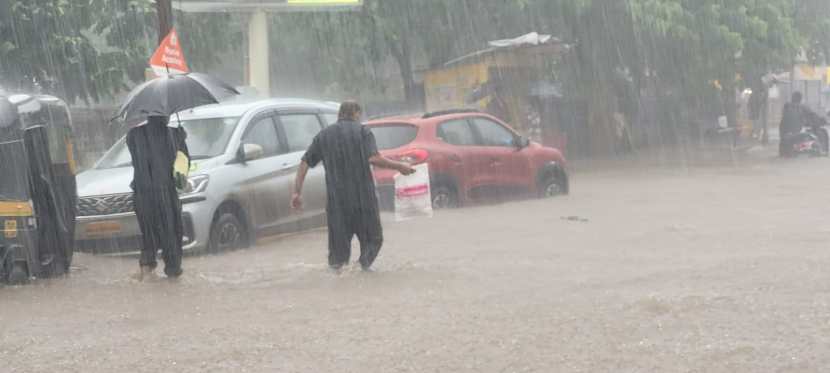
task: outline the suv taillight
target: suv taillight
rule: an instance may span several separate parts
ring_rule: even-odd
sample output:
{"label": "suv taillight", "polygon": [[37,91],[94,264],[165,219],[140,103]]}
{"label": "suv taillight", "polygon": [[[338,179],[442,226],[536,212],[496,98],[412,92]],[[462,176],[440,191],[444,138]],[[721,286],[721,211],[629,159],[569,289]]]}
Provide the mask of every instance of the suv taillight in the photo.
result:
{"label": "suv taillight", "polygon": [[420,164],[424,162],[429,158],[429,154],[426,150],[418,149],[411,149],[413,150],[408,150],[397,157],[402,162],[408,163],[412,165]]}

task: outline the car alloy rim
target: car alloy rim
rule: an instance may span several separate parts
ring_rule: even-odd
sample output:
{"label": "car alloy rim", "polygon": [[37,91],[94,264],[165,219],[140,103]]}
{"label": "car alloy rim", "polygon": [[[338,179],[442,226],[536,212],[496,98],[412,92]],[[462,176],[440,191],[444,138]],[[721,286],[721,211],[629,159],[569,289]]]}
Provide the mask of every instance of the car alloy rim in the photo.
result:
{"label": "car alloy rim", "polygon": [[545,195],[549,197],[555,196],[560,194],[561,192],[561,188],[558,183],[554,182],[552,182],[546,187],[545,191]]}
{"label": "car alloy rim", "polygon": [[450,204],[450,197],[447,193],[443,192],[443,193],[436,194],[433,198],[433,206],[438,209],[448,208]]}
{"label": "car alloy rim", "polygon": [[225,223],[220,230],[219,241],[220,246],[225,247],[233,247],[237,245],[240,240],[241,234],[239,227],[235,224],[231,223]]}

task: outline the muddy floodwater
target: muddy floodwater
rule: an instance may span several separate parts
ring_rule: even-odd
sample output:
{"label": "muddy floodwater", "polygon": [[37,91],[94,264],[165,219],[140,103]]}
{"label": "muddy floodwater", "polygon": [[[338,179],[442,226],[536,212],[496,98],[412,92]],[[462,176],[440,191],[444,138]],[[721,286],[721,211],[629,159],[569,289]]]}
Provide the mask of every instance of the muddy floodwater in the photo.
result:
{"label": "muddy floodwater", "polygon": [[338,276],[327,271],[324,230],[270,240],[250,249],[217,255],[185,258],[183,278],[176,282],[157,280],[140,283],[129,277],[138,270],[137,259],[76,255],[72,277],[0,289],[0,372],[823,372],[830,371],[830,159],[777,160],[763,156],[755,161],[700,167],[662,166],[657,162],[638,167],[605,167],[573,174],[573,195],[557,199],[524,201],[438,212],[434,218],[385,224],[386,244],[372,274],[352,269]]}

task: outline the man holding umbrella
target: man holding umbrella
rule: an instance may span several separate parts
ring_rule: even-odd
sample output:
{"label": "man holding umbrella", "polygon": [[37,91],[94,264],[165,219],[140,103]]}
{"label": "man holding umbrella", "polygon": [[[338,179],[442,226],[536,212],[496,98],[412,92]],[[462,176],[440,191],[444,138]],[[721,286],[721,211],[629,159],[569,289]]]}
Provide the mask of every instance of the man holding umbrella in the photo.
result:
{"label": "man holding umbrella", "polygon": [[175,278],[181,275],[182,271],[181,267],[183,226],[181,218],[182,209],[177,190],[176,180],[174,176],[174,164],[180,151],[189,159],[189,154],[185,141],[186,135],[182,127],[174,128],[168,127],[168,117],[154,116],[148,117],[147,124],[131,129],[127,134],[127,144],[131,155],[134,172],[134,177],[131,186],[134,192],[134,207],[143,237],[143,242],[140,262],[142,278],[153,272],[156,266],[156,253],[161,248],[165,267],[164,272],[168,277]]}
{"label": "man holding umbrella", "polygon": [[164,272],[170,278],[177,278],[183,273],[181,265],[183,229],[181,205],[178,194],[177,186],[182,187],[184,182],[174,167],[179,156],[189,157],[186,142],[186,134],[180,123],[174,126],[168,126],[170,116],[184,110],[207,104],[217,103],[221,99],[238,93],[235,89],[222,82],[205,75],[191,73],[165,76],[146,82],[132,91],[119,112],[119,116],[132,126],[127,135],[127,143],[131,156],[134,172],[132,187],[134,194],[134,207],[143,237],[140,262],[141,280],[155,272],[157,251],[161,250],[165,265]]}

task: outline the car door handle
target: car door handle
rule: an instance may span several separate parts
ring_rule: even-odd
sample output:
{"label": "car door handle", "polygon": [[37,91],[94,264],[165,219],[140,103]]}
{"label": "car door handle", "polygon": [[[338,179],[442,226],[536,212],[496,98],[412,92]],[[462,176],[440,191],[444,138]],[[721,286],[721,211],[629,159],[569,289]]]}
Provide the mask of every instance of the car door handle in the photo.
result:
{"label": "car door handle", "polygon": [[447,158],[452,162],[457,164],[461,163],[461,158],[457,155],[453,155],[455,154],[451,155]]}
{"label": "car door handle", "polygon": [[286,170],[294,168],[298,166],[298,164],[287,163],[283,163],[281,166],[281,170]]}

